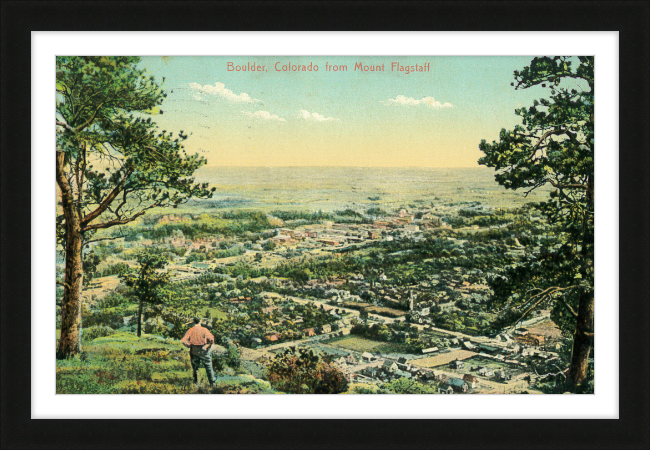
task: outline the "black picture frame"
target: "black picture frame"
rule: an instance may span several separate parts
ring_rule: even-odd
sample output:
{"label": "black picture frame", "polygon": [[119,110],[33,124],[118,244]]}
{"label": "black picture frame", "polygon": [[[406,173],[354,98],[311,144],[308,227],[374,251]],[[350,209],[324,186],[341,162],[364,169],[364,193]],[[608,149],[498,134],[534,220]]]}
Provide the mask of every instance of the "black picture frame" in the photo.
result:
{"label": "black picture frame", "polygon": [[[590,2],[487,1],[265,2],[144,2],[23,1],[2,3],[2,132],[0,168],[1,204],[1,279],[2,391],[1,414],[1,448],[140,448],[327,449],[350,448],[394,449],[409,448],[509,449],[648,448],[650,444],[649,357],[650,191],[649,106],[650,4],[646,1]],[[619,420],[309,420],[223,420],[219,421],[177,420],[111,420],[109,424],[102,420],[35,420],[30,418],[30,283],[31,248],[30,241],[30,133],[30,32],[34,30],[102,31],[223,30],[421,31],[426,30],[451,31],[619,31],[620,133],[619,241],[620,261],[620,333]]]}

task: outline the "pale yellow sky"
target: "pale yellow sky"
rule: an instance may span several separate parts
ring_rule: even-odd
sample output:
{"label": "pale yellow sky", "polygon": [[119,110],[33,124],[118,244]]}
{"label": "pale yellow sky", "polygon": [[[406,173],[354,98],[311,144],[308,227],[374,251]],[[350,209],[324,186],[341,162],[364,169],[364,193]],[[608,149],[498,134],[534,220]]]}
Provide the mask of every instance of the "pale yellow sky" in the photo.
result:
{"label": "pale yellow sky", "polygon": [[[266,57],[172,57],[164,60],[159,57],[143,57],[142,64],[160,80],[164,76],[168,97],[162,107],[164,114],[155,118],[163,130],[183,130],[191,134],[185,145],[189,153],[197,152],[206,158],[209,166],[289,166],[474,167],[482,153],[477,148],[481,139],[495,140],[501,128],[509,128],[518,122],[513,109],[542,95],[536,89],[516,91],[510,86],[513,72],[530,63],[531,57]],[[319,65],[319,72],[278,72],[273,69],[278,61],[301,65]],[[228,71],[228,62],[244,65],[252,61],[267,68],[268,72]],[[404,66],[429,66],[429,71],[406,73],[389,70],[395,61]],[[353,70],[356,61],[377,65],[384,64],[385,72],[362,72]],[[347,66],[348,71],[335,73],[325,71],[325,64]]]}

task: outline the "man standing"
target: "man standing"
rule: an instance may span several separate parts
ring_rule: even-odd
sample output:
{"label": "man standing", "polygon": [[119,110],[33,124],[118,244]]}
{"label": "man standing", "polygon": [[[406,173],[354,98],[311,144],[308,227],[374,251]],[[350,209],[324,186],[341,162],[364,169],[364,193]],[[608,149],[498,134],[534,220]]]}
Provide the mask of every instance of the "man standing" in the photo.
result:
{"label": "man standing", "polygon": [[190,355],[193,372],[193,378],[195,385],[198,381],[198,371],[202,363],[205,368],[210,385],[214,387],[215,381],[215,376],[212,365],[212,360],[210,350],[211,346],[214,342],[214,337],[209,330],[201,326],[200,319],[195,317],[194,321],[195,325],[187,331],[181,342],[186,347],[190,349]]}

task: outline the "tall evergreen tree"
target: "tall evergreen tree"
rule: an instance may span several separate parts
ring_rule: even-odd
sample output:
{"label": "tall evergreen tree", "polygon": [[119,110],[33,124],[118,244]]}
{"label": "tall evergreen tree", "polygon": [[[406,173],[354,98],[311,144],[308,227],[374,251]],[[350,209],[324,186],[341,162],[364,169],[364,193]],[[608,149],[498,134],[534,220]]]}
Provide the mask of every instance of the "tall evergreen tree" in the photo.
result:
{"label": "tall evergreen tree", "polygon": [[176,135],[166,131],[159,131],[150,116],[163,113],[160,107],[166,95],[160,85],[143,69],[138,67],[139,57],[63,57],[56,59],[56,179],[60,192],[60,214],[57,218],[57,238],[65,250],[64,292],[61,309],[61,331],[56,358],[65,358],[80,352],[82,265],[82,248],[97,231],[129,223],[156,207],[174,207],[192,197],[209,197],[211,193],[205,184],[194,183],[193,173],[207,161],[197,155],[190,156],[184,153],[182,142],[188,137],[182,131]]}
{"label": "tall evergreen tree", "polygon": [[568,389],[578,391],[588,377],[588,359],[593,346],[594,326],[594,58],[585,56],[574,58],[559,56],[534,58],[528,67],[514,73],[515,89],[527,89],[537,85],[550,91],[548,97],[534,101],[532,106],[517,109],[515,113],[522,118],[522,124],[509,131],[501,130],[498,142],[487,143],[484,139],[479,147],[485,154],[478,163],[496,169],[496,182],[510,189],[521,189],[529,192],[544,186],[551,186],[550,198],[538,205],[556,231],[559,238],[559,244],[541,250],[538,255],[528,255],[526,259],[492,283],[497,301],[507,304],[521,319],[535,309],[545,305],[552,305],[552,317],[562,330],[573,335],[574,342],[569,371]]}

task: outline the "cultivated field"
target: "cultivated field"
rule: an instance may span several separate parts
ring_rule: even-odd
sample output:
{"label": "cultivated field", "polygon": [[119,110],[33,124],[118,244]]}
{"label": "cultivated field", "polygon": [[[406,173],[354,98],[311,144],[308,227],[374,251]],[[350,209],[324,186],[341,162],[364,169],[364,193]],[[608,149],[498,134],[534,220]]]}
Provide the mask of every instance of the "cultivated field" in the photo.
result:
{"label": "cultivated field", "polygon": [[477,353],[466,350],[458,350],[438,355],[431,357],[423,358],[412,361],[412,364],[418,366],[428,368],[437,367],[441,366],[446,365],[455,360],[464,360],[476,356]]}
{"label": "cultivated field", "polygon": [[375,341],[357,337],[348,337],[339,341],[331,342],[327,343],[332,346],[344,348],[350,350],[361,352],[372,352],[386,343],[383,342]]}
{"label": "cultivated field", "polygon": [[348,336],[341,338],[337,338],[327,341],[325,345],[357,352],[366,352],[387,354],[390,353],[406,353],[406,350],[402,344],[389,342],[376,341],[360,337]]}
{"label": "cultivated field", "polygon": [[367,308],[368,313],[382,315],[390,317],[400,317],[406,315],[406,312],[404,311],[394,309],[385,307],[372,306],[372,307]]}

